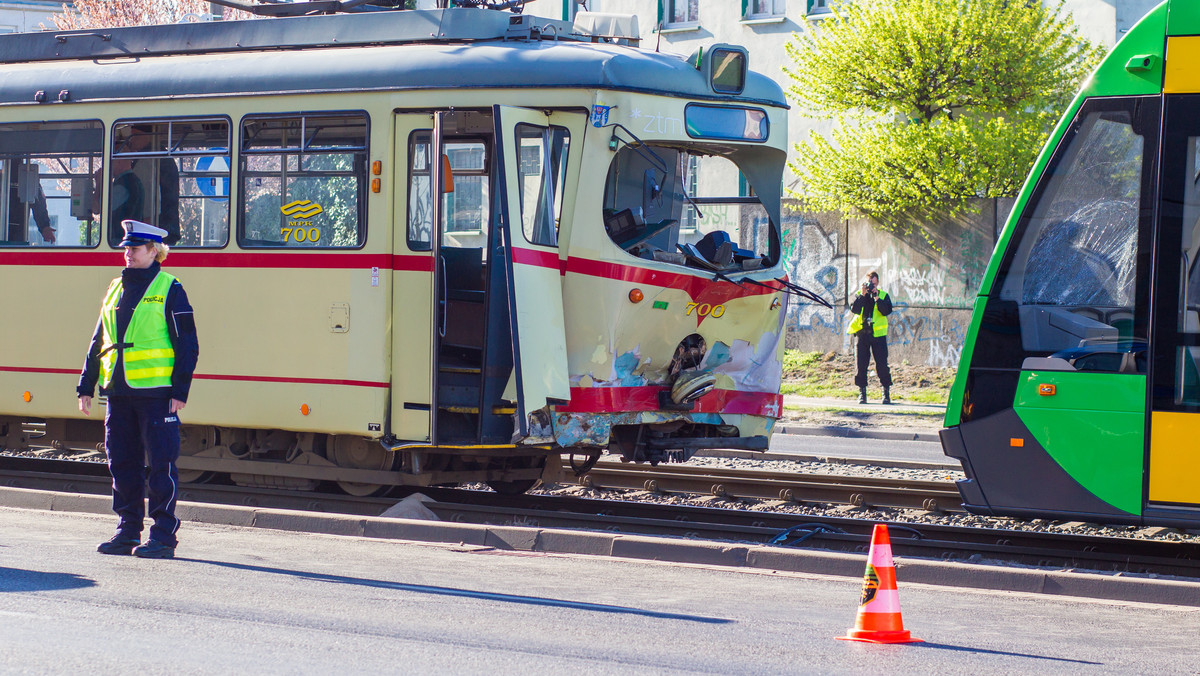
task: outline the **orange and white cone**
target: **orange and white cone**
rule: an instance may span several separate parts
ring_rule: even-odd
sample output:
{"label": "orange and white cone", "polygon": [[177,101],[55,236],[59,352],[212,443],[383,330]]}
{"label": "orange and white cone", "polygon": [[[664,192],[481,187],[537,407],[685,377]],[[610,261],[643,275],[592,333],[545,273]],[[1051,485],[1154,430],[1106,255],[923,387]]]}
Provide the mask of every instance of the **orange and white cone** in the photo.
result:
{"label": "orange and white cone", "polygon": [[887,644],[924,642],[914,637],[903,626],[894,564],[892,558],[889,533],[886,524],[876,524],[874,528],[855,627],[849,630],[847,635],[837,639]]}

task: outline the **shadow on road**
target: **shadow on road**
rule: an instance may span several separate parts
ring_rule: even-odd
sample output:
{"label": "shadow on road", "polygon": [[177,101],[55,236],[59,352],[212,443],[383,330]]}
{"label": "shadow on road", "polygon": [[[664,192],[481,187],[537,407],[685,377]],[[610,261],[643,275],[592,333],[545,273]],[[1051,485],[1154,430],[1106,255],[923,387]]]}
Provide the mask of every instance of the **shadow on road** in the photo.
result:
{"label": "shadow on road", "polygon": [[94,586],[96,583],[91,579],[71,573],[64,573],[37,571],[4,567],[0,566],[0,592],[20,592],[76,589]]}
{"label": "shadow on road", "polygon": [[1090,665],[1100,665],[1104,663],[1099,662],[1025,653],[1002,651],[955,645],[925,642],[921,644],[916,644],[917,647],[993,655],[1018,657],[1041,660],[1045,660]]}
{"label": "shadow on road", "polygon": [[178,561],[188,561],[241,570],[285,575],[317,581],[387,589],[416,593],[487,600],[529,605],[558,607],[597,612],[624,614],[711,624],[726,624],[734,622],[728,619],[657,611],[628,607],[531,596],[509,594],[378,580],[228,562],[197,559],[177,558]]}

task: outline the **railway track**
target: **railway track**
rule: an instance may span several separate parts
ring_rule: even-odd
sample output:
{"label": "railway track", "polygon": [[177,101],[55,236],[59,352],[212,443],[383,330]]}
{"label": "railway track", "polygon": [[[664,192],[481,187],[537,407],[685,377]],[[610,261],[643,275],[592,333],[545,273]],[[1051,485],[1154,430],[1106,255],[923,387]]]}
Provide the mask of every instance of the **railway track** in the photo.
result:
{"label": "railway track", "polygon": [[[425,505],[445,521],[480,524],[598,530],[865,553],[874,521],[839,517],[536,495],[504,496],[490,492],[458,489],[423,489],[419,491],[436,501]],[[898,556],[1128,573],[1200,577],[1200,544],[928,524],[891,523],[893,548]],[[214,484],[195,484],[182,487],[180,498],[187,501],[374,516],[395,504],[397,498],[363,498],[337,494],[251,488]],[[107,495],[111,484],[103,464],[72,461],[0,457],[0,485]]]}
{"label": "railway track", "polygon": [[857,506],[920,509],[928,511],[961,511],[961,497],[953,483],[946,481],[925,481],[808,473],[794,473],[671,465],[664,465],[654,468],[611,462],[600,462],[578,481],[585,486],[596,488],[639,489],[654,493],[687,493],[729,498],[750,498],[802,503],[841,504]]}

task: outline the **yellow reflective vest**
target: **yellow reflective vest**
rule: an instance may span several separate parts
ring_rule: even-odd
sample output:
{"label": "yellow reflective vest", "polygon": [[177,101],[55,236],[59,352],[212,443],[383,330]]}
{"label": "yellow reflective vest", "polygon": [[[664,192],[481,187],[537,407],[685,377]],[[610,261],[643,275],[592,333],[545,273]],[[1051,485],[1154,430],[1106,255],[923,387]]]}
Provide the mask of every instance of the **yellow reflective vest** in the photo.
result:
{"label": "yellow reflective vest", "polygon": [[[879,296],[873,306],[872,317],[873,336],[878,337],[885,336],[888,328],[888,317],[880,313],[878,308],[880,300],[887,299],[888,295],[885,291],[879,290]],[[854,335],[863,328],[864,322],[863,316],[865,309],[855,315],[847,330],[848,334]]]}
{"label": "yellow reflective vest", "polygon": [[166,298],[175,277],[160,271],[136,306],[123,336],[117,336],[116,309],[124,291],[120,276],[111,284],[101,309],[102,335],[100,366],[100,386],[105,389],[112,380],[118,353],[122,353],[125,381],[130,388],[143,389],[170,386],[174,362],[174,352],[166,322],[165,307]]}

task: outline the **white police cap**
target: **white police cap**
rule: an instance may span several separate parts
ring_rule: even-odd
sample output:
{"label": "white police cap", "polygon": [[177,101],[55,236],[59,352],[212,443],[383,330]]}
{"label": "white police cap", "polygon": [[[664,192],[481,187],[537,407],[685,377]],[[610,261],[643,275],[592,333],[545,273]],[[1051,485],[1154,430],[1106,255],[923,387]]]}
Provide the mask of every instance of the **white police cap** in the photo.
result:
{"label": "white police cap", "polygon": [[127,219],[120,222],[125,231],[125,237],[119,246],[138,246],[152,242],[162,242],[164,237],[168,234],[166,230],[137,220]]}

